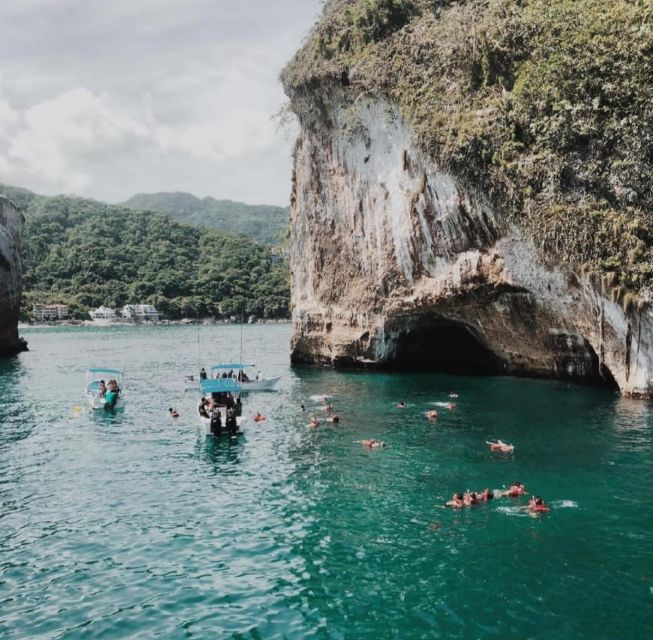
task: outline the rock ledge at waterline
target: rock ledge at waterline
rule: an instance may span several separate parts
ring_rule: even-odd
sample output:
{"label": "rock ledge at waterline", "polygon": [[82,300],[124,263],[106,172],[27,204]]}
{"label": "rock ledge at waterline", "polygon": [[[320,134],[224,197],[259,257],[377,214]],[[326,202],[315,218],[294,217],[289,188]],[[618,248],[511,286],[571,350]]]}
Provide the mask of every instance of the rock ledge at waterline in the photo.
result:
{"label": "rock ledge at waterline", "polygon": [[292,344],[292,362],[341,366],[385,366],[524,375],[616,384],[625,395],[644,397],[652,396],[653,318],[648,304],[640,303],[626,307],[612,300],[596,277],[586,277],[538,253],[527,233],[495,211],[484,198],[428,159],[414,143],[410,128],[392,103],[380,97],[365,97],[353,103],[340,99],[338,89],[320,95],[321,112],[295,103],[303,127],[295,151],[292,204],[291,261],[294,334]]}

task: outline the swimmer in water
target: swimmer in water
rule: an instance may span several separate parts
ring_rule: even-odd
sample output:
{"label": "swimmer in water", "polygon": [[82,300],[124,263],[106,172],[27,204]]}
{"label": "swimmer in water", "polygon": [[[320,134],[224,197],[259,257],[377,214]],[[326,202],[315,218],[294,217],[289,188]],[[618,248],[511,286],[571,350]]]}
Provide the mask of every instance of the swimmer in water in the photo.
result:
{"label": "swimmer in water", "polygon": [[488,501],[494,498],[494,493],[487,488],[481,492],[477,494],[480,501]]}
{"label": "swimmer in water", "polygon": [[400,401],[400,402],[396,404],[396,408],[400,409],[404,409],[408,407],[407,406],[406,402],[402,401]]}
{"label": "swimmer in water", "polygon": [[339,423],[340,419],[338,415],[333,415],[327,418],[328,423],[329,422],[335,423]]}
{"label": "swimmer in water", "polygon": [[499,451],[505,453],[510,453],[514,451],[514,445],[507,444],[501,440],[497,440],[496,442],[485,441],[490,447],[490,451]]}
{"label": "swimmer in water", "polygon": [[525,495],[527,493],[524,485],[520,482],[514,482],[505,494],[511,497],[517,497],[521,495]]}
{"label": "swimmer in water", "polygon": [[363,440],[359,441],[362,445],[371,449],[373,449],[385,447],[385,442],[374,439],[370,439],[368,440]]}
{"label": "swimmer in water", "polygon": [[255,422],[261,422],[266,420],[266,417],[259,412],[257,412],[253,419],[254,419]]}
{"label": "swimmer in water", "polygon": [[464,497],[462,493],[456,493],[452,496],[451,500],[445,503],[445,506],[450,507],[457,509],[464,507]]}
{"label": "swimmer in water", "polygon": [[472,492],[466,491],[463,497],[463,502],[465,506],[479,505],[479,501],[476,492]]}
{"label": "swimmer in water", "polygon": [[174,418],[178,418],[179,416],[179,414],[177,410],[171,407],[168,410],[170,417]]}
{"label": "swimmer in water", "polygon": [[300,406],[300,409],[303,413],[305,410],[305,405],[302,403]]}
{"label": "swimmer in water", "polygon": [[532,512],[547,512],[551,510],[544,502],[542,498],[538,496],[533,496],[529,501],[528,510]]}
{"label": "swimmer in water", "polygon": [[333,413],[334,409],[333,405],[331,403],[327,403],[324,408],[324,411],[329,414]]}
{"label": "swimmer in water", "polygon": [[308,426],[313,427],[315,428],[320,426],[320,423],[318,419],[317,421],[317,418],[313,416],[310,420]]}
{"label": "swimmer in water", "polygon": [[446,407],[447,409],[452,410],[456,409],[457,406],[456,403],[451,402],[446,405]]}
{"label": "swimmer in water", "polygon": [[438,414],[436,410],[429,410],[431,411],[427,411],[425,415],[426,415],[427,419],[431,421],[437,420],[438,416]]}

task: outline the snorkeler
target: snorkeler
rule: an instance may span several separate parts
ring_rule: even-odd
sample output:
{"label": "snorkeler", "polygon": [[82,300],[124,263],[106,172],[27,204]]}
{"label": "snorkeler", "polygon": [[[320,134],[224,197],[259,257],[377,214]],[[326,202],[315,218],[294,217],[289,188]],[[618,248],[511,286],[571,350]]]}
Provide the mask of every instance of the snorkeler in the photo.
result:
{"label": "snorkeler", "polygon": [[465,503],[464,502],[464,498],[462,493],[456,493],[452,496],[451,500],[445,503],[445,506],[454,508],[458,509],[463,507]]}
{"label": "snorkeler", "polygon": [[506,443],[499,439],[495,442],[487,441],[486,442],[490,447],[490,451],[499,451],[505,453],[510,453],[514,451],[514,446]]}
{"label": "snorkeler", "polygon": [[512,484],[504,495],[512,497],[516,497],[527,493],[524,485],[520,482],[514,482]]}
{"label": "snorkeler", "polygon": [[542,498],[538,496],[533,496],[529,501],[528,510],[534,512],[547,512],[551,510],[544,502]]}
{"label": "snorkeler", "polygon": [[363,440],[359,441],[362,445],[367,447],[371,449],[381,448],[386,446],[385,442],[374,439],[371,439],[367,440]]}

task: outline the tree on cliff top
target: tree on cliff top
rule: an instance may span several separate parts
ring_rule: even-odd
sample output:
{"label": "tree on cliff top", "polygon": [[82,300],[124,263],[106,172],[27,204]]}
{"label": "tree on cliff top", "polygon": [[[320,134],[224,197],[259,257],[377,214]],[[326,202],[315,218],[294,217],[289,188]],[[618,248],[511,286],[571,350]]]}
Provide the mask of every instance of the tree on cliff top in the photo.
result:
{"label": "tree on cliff top", "polygon": [[554,254],[574,268],[600,273],[613,284],[650,294],[653,283],[653,103],[653,2],[646,0],[328,0],[322,18],[281,76],[290,99],[311,101],[315,84],[336,89],[353,100],[363,93],[388,97],[397,104],[427,155],[466,183],[481,190],[496,208],[528,230],[543,253]]}

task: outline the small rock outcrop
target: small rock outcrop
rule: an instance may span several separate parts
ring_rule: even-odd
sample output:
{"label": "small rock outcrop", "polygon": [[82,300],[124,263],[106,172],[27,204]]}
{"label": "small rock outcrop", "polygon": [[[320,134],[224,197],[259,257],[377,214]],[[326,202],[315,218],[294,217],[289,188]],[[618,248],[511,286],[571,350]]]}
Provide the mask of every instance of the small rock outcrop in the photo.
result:
{"label": "small rock outcrop", "polygon": [[22,288],[21,275],[22,274],[20,252],[20,245],[24,222],[23,216],[8,199],[0,195],[0,356],[13,355],[20,351],[25,349],[25,342],[19,338],[17,327]]}

